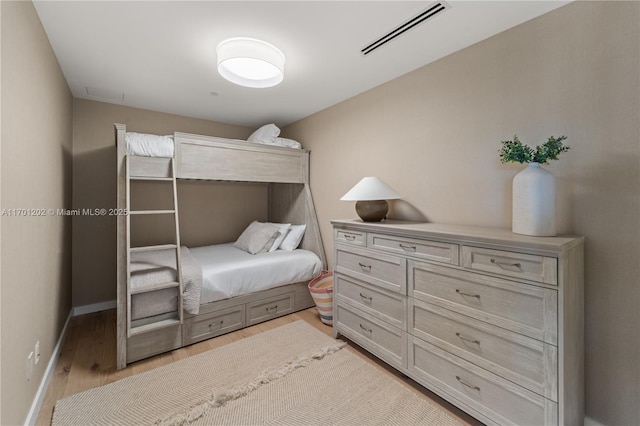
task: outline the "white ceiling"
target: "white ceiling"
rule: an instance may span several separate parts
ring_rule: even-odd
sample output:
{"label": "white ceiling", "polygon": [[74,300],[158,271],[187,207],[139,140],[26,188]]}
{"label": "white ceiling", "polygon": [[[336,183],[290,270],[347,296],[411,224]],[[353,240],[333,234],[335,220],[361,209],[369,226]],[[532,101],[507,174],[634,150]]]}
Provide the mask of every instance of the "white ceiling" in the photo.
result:
{"label": "white ceiling", "polygon": [[[256,127],[269,122],[284,126],[542,14],[568,3],[564,1],[449,1],[450,9],[421,24],[366,56],[359,52],[362,48],[427,8],[433,1],[102,1],[34,1],[35,6],[73,95],[78,97],[234,124]],[[281,84],[272,88],[252,89],[232,85],[217,74],[215,49],[218,43],[227,38],[241,36],[261,39],[279,47],[286,55],[285,78]]]}

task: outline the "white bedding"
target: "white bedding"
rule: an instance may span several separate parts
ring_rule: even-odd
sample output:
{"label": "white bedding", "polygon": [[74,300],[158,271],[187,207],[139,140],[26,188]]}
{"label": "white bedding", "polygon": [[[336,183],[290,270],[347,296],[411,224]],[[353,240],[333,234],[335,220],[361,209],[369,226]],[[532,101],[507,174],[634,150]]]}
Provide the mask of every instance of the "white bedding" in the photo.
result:
{"label": "white bedding", "polygon": [[253,255],[234,247],[232,243],[190,248],[191,255],[198,261],[202,269],[202,286],[200,302],[202,304],[298,282],[307,281],[320,274],[323,265],[317,255],[308,250],[298,249],[291,251],[277,250],[272,252]]}
{"label": "white bedding", "polygon": [[[126,132],[125,137],[127,155],[153,157],[159,157],[170,158],[174,157],[175,149],[175,144],[173,136],[167,135],[159,135],[131,132]],[[262,130],[269,126],[264,126],[249,137],[247,141],[262,144],[301,149],[302,145],[298,142],[294,140],[285,138],[277,137],[281,130],[274,125],[269,125],[277,130],[274,137]]]}
{"label": "white bedding", "polygon": [[131,132],[127,132],[125,136],[127,150],[127,154],[130,155],[154,157],[174,157],[174,140],[172,136],[166,136]]}
{"label": "white bedding", "polygon": [[[166,249],[131,253],[131,276],[130,284],[132,289],[168,282],[176,281],[176,254],[174,249]],[[162,290],[136,294],[132,297],[131,312],[133,320],[175,311],[178,303],[178,292],[176,287]],[[183,285],[183,305],[186,312],[197,315],[199,311],[202,277],[202,273],[198,262],[191,254],[187,247],[181,246],[181,266]]]}

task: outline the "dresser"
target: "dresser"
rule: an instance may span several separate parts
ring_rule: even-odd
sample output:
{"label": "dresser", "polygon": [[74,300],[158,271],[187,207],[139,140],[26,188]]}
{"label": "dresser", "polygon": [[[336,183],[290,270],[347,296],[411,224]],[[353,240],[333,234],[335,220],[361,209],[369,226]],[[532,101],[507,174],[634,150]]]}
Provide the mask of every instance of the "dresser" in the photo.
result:
{"label": "dresser", "polygon": [[367,223],[357,220],[334,220],[334,337],[342,335],[453,404],[486,424],[517,425],[582,425],[584,421],[583,237],[534,237],[514,234],[506,229],[390,221]]}

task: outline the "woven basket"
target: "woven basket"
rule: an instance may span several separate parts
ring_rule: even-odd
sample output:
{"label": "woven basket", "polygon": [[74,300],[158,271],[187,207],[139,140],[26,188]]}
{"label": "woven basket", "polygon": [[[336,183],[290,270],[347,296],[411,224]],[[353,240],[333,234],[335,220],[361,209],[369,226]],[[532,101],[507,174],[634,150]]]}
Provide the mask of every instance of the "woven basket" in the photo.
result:
{"label": "woven basket", "polygon": [[323,323],[329,325],[333,325],[333,271],[323,270],[320,275],[309,282],[308,287],[314,301]]}

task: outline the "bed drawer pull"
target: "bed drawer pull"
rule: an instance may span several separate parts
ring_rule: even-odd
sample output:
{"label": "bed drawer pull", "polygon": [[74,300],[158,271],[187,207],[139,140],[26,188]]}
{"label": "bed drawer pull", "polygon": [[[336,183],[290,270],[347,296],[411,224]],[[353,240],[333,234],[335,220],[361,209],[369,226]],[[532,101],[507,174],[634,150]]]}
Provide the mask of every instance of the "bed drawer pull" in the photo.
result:
{"label": "bed drawer pull", "polygon": [[360,262],[358,262],[358,265],[363,269],[367,269],[369,272],[371,269],[371,265],[367,265]]}
{"label": "bed drawer pull", "polygon": [[406,251],[410,251],[414,252],[418,249],[417,248],[416,246],[406,245],[401,243],[400,242],[399,247]]}
{"label": "bed drawer pull", "polygon": [[372,301],[372,297],[371,296],[367,296],[361,293],[359,293],[360,297],[370,302]]}
{"label": "bed drawer pull", "polygon": [[273,305],[275,306],[267,307],[266,306],[266,311],[270,311],[277,310],[278,306],[279,305]]}
{"label": "bed drawer pull", "polygon": [[501,268],[505,269],[504,268],[505,266],[510,267],[515,267],[519,268],[521,267],[521,263],[516,263],[500,262],[493,258],[491,258],[490,261],[491,263],[495,264]]}
{"label": "bed drawer pull", "polygon": [[473,385],[472,385],[468,383],[458,376],[456,376],[456,378],[461,384],[474,390],[480,391],[480,387]]}
{"label": "bed drawer pull", "polygon": [[456,331],[456,336],[460,338],[462,340],[479,345],[480,345],[480,341],[463,335],[457,332]]}
{"label": "bed drawer pull", "polygon": [[475,294],[467,293],[463,291],[459,290],[461,289],[456,289],[456,293],[461,294],[459,295],[464,296],[480,299],[480,295],[479,294]]}
{"label": "bed drawer pull", "polygon": [[225,321],[222,320],[218,321],[219,322],[209,324],[208,327],[211,328],[214,326],[222,326],[224,322]]}
{"label": "bed drawer pull", "polygon": [[369,328],[364,327],[362,324],[359,324],[360,329],[370,334],[372,334],[372,332],[373,330]]}

